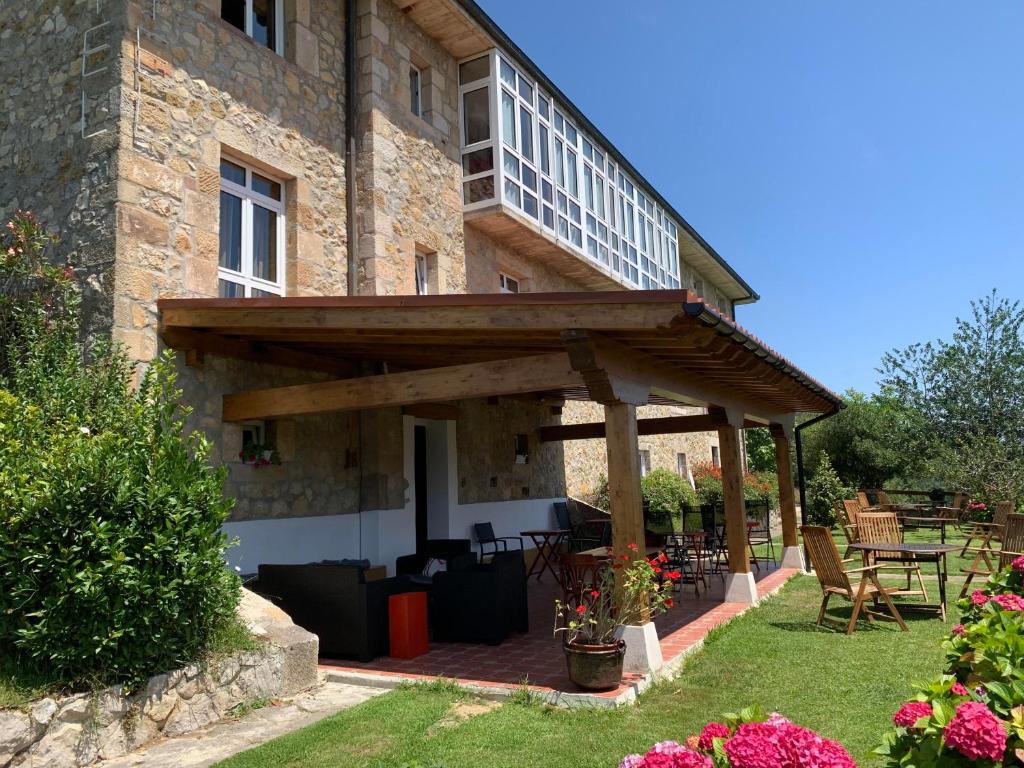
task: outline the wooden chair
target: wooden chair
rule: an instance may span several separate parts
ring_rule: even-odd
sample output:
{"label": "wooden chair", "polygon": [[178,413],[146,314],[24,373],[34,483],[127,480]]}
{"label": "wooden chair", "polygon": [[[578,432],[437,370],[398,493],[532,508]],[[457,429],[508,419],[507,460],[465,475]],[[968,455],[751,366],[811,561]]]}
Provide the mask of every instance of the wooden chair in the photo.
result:
{"label": "wooden chair", "polygon": [[[879,583],[877,573],[879,566],[871,565],[846,570],[843,565],[852,561],[842,559],[829,530],[818,526],[802,526],[801,531],[812,565],[823,591],[823,598],[816,623],[820,627],[825,619],[827,606],[832,595],[840,595],[853,602],[853,609],[845,632],[850,636],[855,630],[857,620],[862,610],[870,623],[875,617],[895,620],[903,631],[909,630],[891,598],[894,588],[884,587]],[[870,599],[874,603],[881,599],[887,606],[890,617],[868,608],[863,604]],[[855,590],[850,576],[861,577]]]}
{"label": "wooden chair", "polygon": [[857,491],[857,500],[861,508],[865,510],[868,510],[873,508],[865,491]]}
{"label": "wooden chair", "polygon": [[857,531],[856,518],[860,511],[860,504],[855,500],[845,500],[842,504],[836,506],[835,515],[837,523],[847,542],[847,547],[843,557],[849,557],[851,550],[851,545],[857,542]]}
{"label": "wooden chair", "polygon": [[1016,558],[1024,555],[1024,515],[1018,514],[1009,514],[1003,534],[1001,544],[999,565],[1001,570],[1009,567]]}
{"label": "wooden chair", "polygon": [[577,553],[566,553],[559,556],[559,581],[563,590],[563,603],[573,608],[585,602],[585,595],[591,591],[597,589],[600,584],[602,573],[602,569],[608,565],[608,558],[599,558],[592,555]]}
{"label": "wooden chair", "polygon": [[[986,577],[990,576],[995,570],[991,559],[996,553],[993,547],[993,543],[1000,543],[1001,549],[1006,526],[1011,513],[1015,508],[1015,502],[1009,501],[997,502],[992,522],[972,522],[973,529],[968,533],[968,540],[961,552],[961,556],[968,552],[975,555],[970,567],[960,569],[967,577],[960,594],[961,598],[967,595],[970,583],[976,575]],[[979,547],[969,547],[972,540],[979,537],[983,540]]]}
{"label": "wooden chair", "polygon": [[[862,512],[857,516],[859,542],[867,543],[903,544],[903,535],[895,512]],[[870,560],[871,564],[886,563],[885,569],[898,569],[906,572],[907,582],[906,588],[898,590],[895,594],[902,596],[919,595],[927,602],[927,594],[920,565],[913,555],[887,555],[873,554]],[[919,590],[911,590],[911,576],[916,576],[919,584]]]}

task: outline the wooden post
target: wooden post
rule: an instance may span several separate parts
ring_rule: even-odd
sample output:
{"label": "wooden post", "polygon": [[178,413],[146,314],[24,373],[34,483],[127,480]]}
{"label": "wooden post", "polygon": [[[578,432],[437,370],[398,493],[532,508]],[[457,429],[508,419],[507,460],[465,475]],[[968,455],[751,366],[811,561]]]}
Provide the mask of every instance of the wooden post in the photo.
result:
{"label": "wooden post", "polygon": [[630,544],[639,546],[638,556],[644,556],[644,528],[642,507],[641,478],[635,406],[628,403],[614,402],[605,404],[604,409],[607,428],[606,444],[608,467],[608,482],[612,531],[612,545],[617,555],[627,552]]}
{"label": "wooden post", "polygon": [[773,424],[770,428],[774,443],[779,491],[779,497],[783,539],[782,567],[804,568],[804,564],[797,537],[797,523],[795,495],[790,457],[790,444],[786,429],[781,425]]}
{"label": "wooden post", "polygon": [[739,427],[742,423],[742,416],[738,421],[730,413],[728,423],[718,427],[728,550],[729,573],[726,586],[726,602],[756,603],[757,593],[751,571],[743,487],[743,474]]}

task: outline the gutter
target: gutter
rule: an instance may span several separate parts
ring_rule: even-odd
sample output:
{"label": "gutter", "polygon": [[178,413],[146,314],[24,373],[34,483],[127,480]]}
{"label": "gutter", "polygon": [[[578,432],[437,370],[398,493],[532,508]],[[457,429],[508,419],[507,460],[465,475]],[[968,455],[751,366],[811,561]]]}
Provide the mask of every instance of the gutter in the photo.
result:
{"label": "gutter", "polygon": [[646,186],[646,190],[670,214],[679,222],[683,230],[720,266],[729,274],[747,295],[733,300],[739,304],[757,302],[761,297],[735,270],[686,220],[628,160],[618,151],[616,147],[543,72],[540,68],[498,25],[474,0],[456,0],[464,12],[492,38],[498,46],[517,59],[523,68],[553,97],[563,106],[577,124],[594,139],[603,143],[608,152],[625,171]]}
{"label": "gutter", "polygon": [[356,39],[356,0],[345,0],[345,134],[346,146],[344,163],[346,192],[347,284],[347,295],[352,296],[358,295],[358,266],[357,249],[355,161],[356,157],[356,63],[355,43]]}

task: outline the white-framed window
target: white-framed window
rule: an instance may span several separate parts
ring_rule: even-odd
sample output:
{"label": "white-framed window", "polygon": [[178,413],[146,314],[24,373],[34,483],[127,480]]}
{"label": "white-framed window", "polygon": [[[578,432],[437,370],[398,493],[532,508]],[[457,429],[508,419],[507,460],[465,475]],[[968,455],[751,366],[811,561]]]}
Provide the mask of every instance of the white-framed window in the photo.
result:
{"label": "white-framed window", "polygon": [[284,295],[285,207],[284,186],[281,181],[232,159],[221,158],[219,280],[219,296],[236,298]]}
{"label": "white-framed window", "polygon": [[410,65],[409,72],[410,102],[410,110],[412,114],[418,117],[422,117],[422,71],[414,65]]}
{"label": "white-framed window", "polygon": [[711,451],[712,463],[714,467],[720,467],[721,463],[719,447],[715,445],[711,446]]}
{"label": "white-framed window", "polygon": [[677,455],[677,474],[684,479],[688,479],[689,475],[688,461],[686,453],[680,452]]}
{"label": "white-framed window", "polygon": [[283,10],[284,0],[222,0],[221,11],[221,18],[261,44],[272,50],[279,55],[284,55],[284,25]]}
{"label": "white-framed window", "polygon": [[639,450],[640,462],[640,467],[641,477],[647,476],[651,470],[651,458],[649,450]]}
{"label": "white-framed window", "polygon": [[520,293],[520,284],[519,280],[504,273],[499,273],[499,289],[500,293],[516,294]]}
{"label": "white-framed window", "polygon": [[414,256],[414,277],[415,281],[416,295],[429,295],[428,266],[428,259],[427,254],[418,251]]}

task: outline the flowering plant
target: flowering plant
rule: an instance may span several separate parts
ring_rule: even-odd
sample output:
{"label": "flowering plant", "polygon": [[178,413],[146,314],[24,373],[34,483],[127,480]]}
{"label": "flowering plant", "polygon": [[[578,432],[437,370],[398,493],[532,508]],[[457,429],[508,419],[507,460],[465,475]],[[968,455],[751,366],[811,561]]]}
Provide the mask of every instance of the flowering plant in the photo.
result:
{"label": "flowering plant", "polygon": [[[609,562],[599,573],[597,583],[565,603],[556,600],[555,634],[564,633],[566,644],[609,645],[616,642],[615,634],[619,626],[644,623],[650,617],[664,612],[673,605],[671,590],[682,574],[666,568],[667,559],[663,552],[650,559],[639,555],[639,546],[630,544],[626,553],[615,556],[612,549],[608,548]],[[620,584],[616,587],[616,574],[620,574]]]}
{"label": "flowering plant", "polygon": [[257,468],[272,465],[277,465],[281,464],[281,460],[274,446],[267,444],[247,443],[242,449],[239,454],[239,458],[244,464],[248,464]]}
{"label": "flowering plant", "polygon": [[646,754],[627,755],[621,762],[619,768],[856,768],[854,761],[842,746],[792,722],[777,713],[764,718],[756,709],[748,708],[736,714],[726,714],[723,722],[710,722],[700,734],[691,736],[682,744],[672,741],[656,743]]}
{"label": "flowering plant", "polygon": [[966,507],[966,519],[970,521],[975,521],[980,522],[992,520],[992,513],[986,503],[978,500],[970,500]]}

